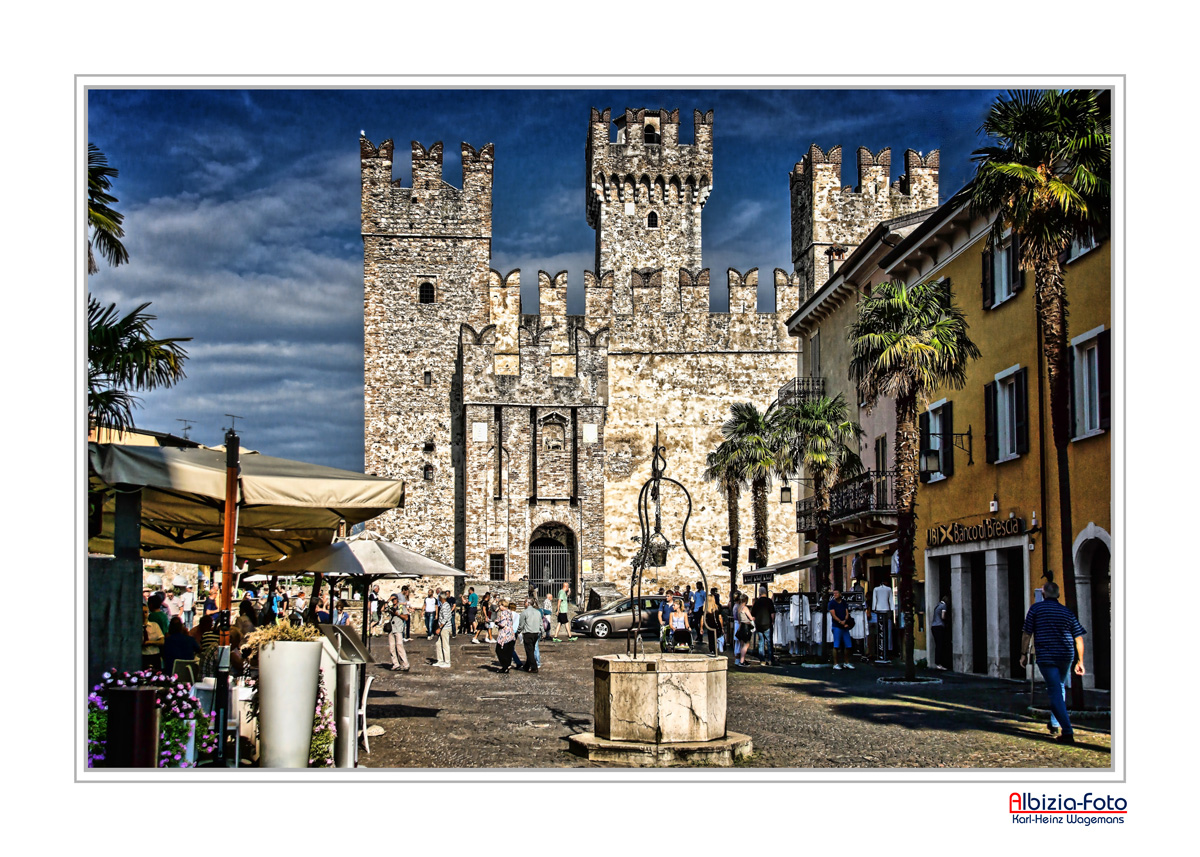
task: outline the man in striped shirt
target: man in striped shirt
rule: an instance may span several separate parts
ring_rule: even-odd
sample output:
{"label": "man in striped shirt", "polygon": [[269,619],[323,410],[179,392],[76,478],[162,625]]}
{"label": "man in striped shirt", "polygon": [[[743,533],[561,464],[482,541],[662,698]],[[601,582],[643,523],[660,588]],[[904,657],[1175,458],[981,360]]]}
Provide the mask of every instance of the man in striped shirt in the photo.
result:
{"label": "man in striped shirt", "polygon": [[1057,600],[1060,594],[1058,585],[1052,581],[1045,584],[1042,589],[1044,599],[1029,608],[1023,626],[1020,663],[1023,668],[1026,664],[1029,644],[1031,637],[1036,647],[1036,662],[1046,682],[1051,710],[1062,728],[1062,733],[1056,740],[1061,743],[1074,744],[1073,731],[1065,704],[1065,683],[1074,658],[1074,673],[1079,676],[1086,674],[1083,664],[1084,646],[1082,637],[1086,632],[1074,614]]}

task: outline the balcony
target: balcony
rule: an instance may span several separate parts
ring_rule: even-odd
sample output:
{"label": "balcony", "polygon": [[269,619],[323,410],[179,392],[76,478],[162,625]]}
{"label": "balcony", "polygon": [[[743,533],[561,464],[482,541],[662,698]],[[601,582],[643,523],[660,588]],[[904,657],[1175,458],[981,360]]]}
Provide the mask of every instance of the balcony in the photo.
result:
{"label": "balcony", "polygon": [[[830,524],[840,524],[875,519],[875,523],[894,527],[897,510],[896,495],[896,470],[878,471],[872,470],[838,483],[831,492],[830,500],[831,504]],[[816,498],[808,497],[797,502],[797,532],[803,533],[814,532],[816,528]]]}
{"label": "balcony", "polygon": [[796,404],[802,401],[817,398],[824,395],[825,389],[825,379],[820,377],[799,377],[788,382],[779,389],[778,398],[779,405],[787,405]]}

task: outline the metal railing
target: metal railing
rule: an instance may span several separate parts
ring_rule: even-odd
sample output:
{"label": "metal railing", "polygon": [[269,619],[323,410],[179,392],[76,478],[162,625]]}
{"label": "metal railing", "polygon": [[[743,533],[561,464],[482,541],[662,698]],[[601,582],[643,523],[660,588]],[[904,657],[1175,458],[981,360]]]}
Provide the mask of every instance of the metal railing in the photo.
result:
{"label": "metal railing", "polygon": [[871,469],[851,479],[840,482],[831,493],[831,520],[836,521],[868,512],[895,513],[897,508],[896,497],[896,479],[898,471],[894,470],[880,471]]}
{"label": "metal railing", "polygon": [[779,389],[778,400],[780,405],[786,405],[795,404],[801,401],[821,397],[825,391],[825,379],[820,377],[799,377],[789,381]]}
{"label": "metal railing", "polygon": [[[869,513],[893,514],[897,511],[896,494],[896,470],[879,471],[872,470],[838,483],[832,490],[830,496],[830,523],[836,523],[858,515]],[[816,529],[816,497],[806,497],[796,502],[797,532],[808,532]]]}

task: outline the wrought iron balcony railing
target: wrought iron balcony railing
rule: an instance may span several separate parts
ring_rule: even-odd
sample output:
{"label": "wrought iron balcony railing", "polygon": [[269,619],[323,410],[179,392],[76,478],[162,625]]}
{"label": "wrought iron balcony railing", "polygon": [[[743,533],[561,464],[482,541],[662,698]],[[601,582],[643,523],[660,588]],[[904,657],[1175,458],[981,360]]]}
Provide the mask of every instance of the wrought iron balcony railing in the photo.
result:
{"label": "wrought iron balcony railing", "polygon": [[818,377],[801,377],[790,380],[779,389],[778,398],[780,405],[796,404],[801,401],[822,396],[825,391],[825,379]]}
{"label": "wrought iron balcony railing", "polygon": [[896,499],[896,470],[879,471],[871,470],[839,483],[831,493],[831,520],[837,521],[868,512],[887,513],[895,513],[897,508]]}
{"label": "wrought iron balcony railing", "polygon": [[[872,514],[891,515],[897,512],[896,493],[895,489],[897,470],[879,471],[872,470],[838,483],[832,490],[830,496],[830,523],[838,523],[859,515]],[[797,532],[810,532],[816,530],[816,501],[814,496],[797,500]]]}

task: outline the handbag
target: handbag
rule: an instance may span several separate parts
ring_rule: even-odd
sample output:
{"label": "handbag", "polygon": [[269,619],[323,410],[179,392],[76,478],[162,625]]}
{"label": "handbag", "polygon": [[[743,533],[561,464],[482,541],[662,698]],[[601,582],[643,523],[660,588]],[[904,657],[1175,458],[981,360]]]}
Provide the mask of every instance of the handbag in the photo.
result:
{"label": "handbag", "polygon": [[745,623],[740,624],[737,632],[735,636],[741,642],[748,642],[751,638],[752,634],[752,630],[749,624]]}
{"label": "handbag", "polygon": [[392,633],[393,624],[392,621],[386,621],[383,626],[383,630],[386,635]]}

